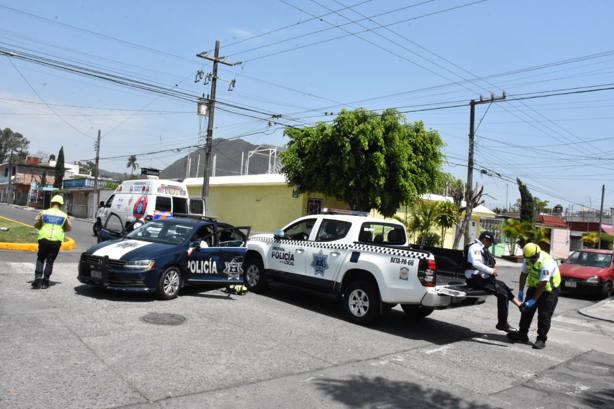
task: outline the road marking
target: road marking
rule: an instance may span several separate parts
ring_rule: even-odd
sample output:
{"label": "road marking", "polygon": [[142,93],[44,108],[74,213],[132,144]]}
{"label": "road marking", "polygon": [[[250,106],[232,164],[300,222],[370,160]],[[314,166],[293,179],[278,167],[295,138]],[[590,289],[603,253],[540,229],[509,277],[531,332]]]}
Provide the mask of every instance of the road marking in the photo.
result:
{"label": "road marking", "polygon": [[441,351],[444,356],[447,352],[447,351],[453,347],[452,345],[446,345],[441,347],[425,351],[426,354],[431,354],[436,353]]}

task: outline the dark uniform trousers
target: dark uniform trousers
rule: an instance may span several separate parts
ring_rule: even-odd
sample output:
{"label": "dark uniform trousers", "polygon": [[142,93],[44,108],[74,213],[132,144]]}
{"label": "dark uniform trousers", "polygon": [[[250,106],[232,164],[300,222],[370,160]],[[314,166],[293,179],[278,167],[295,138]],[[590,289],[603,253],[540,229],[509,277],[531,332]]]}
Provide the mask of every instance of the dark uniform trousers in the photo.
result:
{"label": "dark uniform trousers", "polygon": [[489,275],[483,278],[480,273],[472,275],[472,277],[466,280],[468,287],[476,289],[481,289],[496,296],[497,300],[498,314],[498,324],[503,325],[507,325],[508,313],[508,305],[509,301],[514,299],[514,295],[512,289],[507,286],[503,281],[498,280],[494,277]]}
{"label": "dark uniform trousers", "polygon": [[59,252],[61,245],[61,241],[52,241],[45,239],[40,239],[38,242],[38,251],[35,272],[35,279],[39,279],[43,278],[43,273],[45,279],[48,279],[52,273],[54,262]]}
{"label": "dark uniform trousers", "polygon": [[[533,308],[526,310],[522,312],[519,327],[519,333],[523,336],[527,336],[533,318],[536,311],[538,312],[538,319],[537,340],[546,341],[551,324],[551,318],[558,302],[558,299],[560,288],[558,287],[549,293],[545,291],[541,294],[536,304]],[[536,289],[530,286],[527,291],[525,299],[527,300],[533,298]]]}

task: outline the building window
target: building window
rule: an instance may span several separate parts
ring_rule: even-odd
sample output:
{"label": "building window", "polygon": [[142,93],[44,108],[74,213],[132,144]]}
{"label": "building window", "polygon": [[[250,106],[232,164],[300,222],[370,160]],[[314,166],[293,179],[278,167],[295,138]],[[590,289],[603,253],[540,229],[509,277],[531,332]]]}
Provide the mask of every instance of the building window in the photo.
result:
{"label": "building window", "polygon": [[320,199],[310,198],[309,200],[308,198],[307,209],[307,213],[308,215],[321,213],[322,205],[322,199]]}

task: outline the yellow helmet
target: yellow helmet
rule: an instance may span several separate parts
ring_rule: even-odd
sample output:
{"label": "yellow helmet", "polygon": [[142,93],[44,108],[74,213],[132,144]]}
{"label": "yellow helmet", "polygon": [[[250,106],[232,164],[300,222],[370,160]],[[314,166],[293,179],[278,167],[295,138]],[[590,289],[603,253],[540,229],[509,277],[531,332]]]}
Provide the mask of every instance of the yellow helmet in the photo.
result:
{"label": "yellow helmet", "polygon": [[57,203],[61,205],[61,206],[64,205],[64,200],[62,196],[60,195],[56,195],[52,197],[51,202],[52,203]]}
{"label": "yellow helmet", "polygon": [[523,254],[524,258],[531,258],[539,254],[541,250],[539,246],[537,244],[533,243],[527,243],[523,248]]}

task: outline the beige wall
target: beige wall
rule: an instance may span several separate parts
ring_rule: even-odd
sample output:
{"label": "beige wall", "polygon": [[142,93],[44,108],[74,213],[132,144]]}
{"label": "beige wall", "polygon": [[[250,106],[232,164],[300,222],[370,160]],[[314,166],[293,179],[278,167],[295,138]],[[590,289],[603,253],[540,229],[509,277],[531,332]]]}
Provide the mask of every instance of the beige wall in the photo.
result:
{"label": "beige wall", "polygon": [[[297,197],[293,197],[293,189],[287,185],[281,184],[255,185],[209,185],[209,215],[237,226],[251,226],[251,233],[273,232],[295,219],[307,214],[307,204],[309,198],[315,198],[322,199],[322,207],[341,208],[348,209],[347,205],[335,199],[326,197],[320,194],[302,194]],[[201,186],[188,186],[189,197],[200,197],[201,191]]]}

